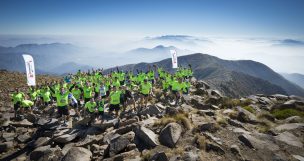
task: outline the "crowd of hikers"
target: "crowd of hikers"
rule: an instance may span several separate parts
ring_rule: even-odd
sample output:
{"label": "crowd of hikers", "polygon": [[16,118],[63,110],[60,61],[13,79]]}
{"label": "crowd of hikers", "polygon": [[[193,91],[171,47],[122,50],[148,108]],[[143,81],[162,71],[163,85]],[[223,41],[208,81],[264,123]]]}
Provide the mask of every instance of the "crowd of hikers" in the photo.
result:
{"label": "crowd of hikers", "polygon": [[42,110],[47,107],[51,107],[56,103],[57,108],[52,108],[54,112],[57,111],[57,118],[63,118],[63,125],[67,126],[67,120],[69,116],[69,110],[73,108],[78,118],[85,117],[91,118],[90,124],[96,120],[103,120],[104,113],[106,112],[114,117],[119,117],[120,111],[124,111],[128,108],[130,110],[139,111],[146,107],[150,99],[153,95],[153,91],[156,89],[162,90],[161,94],[166,98],[169,96],[174,99],[173,104],[177,105],[182,95],[189,93],[189,89],[191,85],[190,80],[193,74],[191,66],[187,67],[179,67],[174,73],[170,73],[162,68],[155,65],[151,68],[149,65],[147,72],[136,70],[136,72],[130,71],[125,72],[117,69],[106,74],[102,69],[93,70],[85,72],[81,72],[80,69],[75,75],[70,74],[61,81],[50,82],[46,82],[42,85],[29,87],[28,92],[22,92],[17,88],[11,95],[14,106],[15,113],[15,117],[19,114],[30,112],[30,114],[34,110]]}

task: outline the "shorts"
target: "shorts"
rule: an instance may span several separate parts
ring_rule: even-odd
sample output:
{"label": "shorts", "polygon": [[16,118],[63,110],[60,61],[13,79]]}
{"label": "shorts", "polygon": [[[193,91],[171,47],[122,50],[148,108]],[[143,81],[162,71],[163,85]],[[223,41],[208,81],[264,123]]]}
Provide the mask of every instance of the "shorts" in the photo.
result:
{"label": "shorts", "polygon": [[178,91],[174,90],[172,90],[172,93],[175,95],[177,95]]}
{"label": "shorts", "polygon": [[99,92],[95,92],[94,98],[96,99],[99,95]]}
{"label": "shorts", "polygon": [[110,110],[111,112],[115,110],[115,111],[119,111],[120,110],[120,106],[121,105],[117,104],[116,105],[110,104],[109,108],[109,112]]}
{"label": "shorts", "polygon": [[104,115],[104,111],[98,111],[98,113],[101,117],[102,116]]}
{"label": "shorts", "polygon": [[14,110],[17,111],[20,107],[20,102],[18,102],[14,104]]}
{"label": "shorts", "polygon": [[101,96],[101,98],[107,98],[107,95],[103,95],[105,96]]}
{"label": "shorts", "polygon": [[85,103],[89,102],[91,98],[84,98],[84,103]]}
{"label": "shorts", "polygon": [[44,105],[47,106],[51,103],[49,102],[44,102]]}
{"label": "shorts", "polygon": [[79,108],[78,107],[78,103],[74,103],[69,105],[75,109]]}
{"label": "shorts", "polygon": [[69,111],[67,106],[58,106],[57,109],[58,109],[58,113],[59,117],[62,117],[62,115],[69,115]]}
{"label": "shorts", "polygon": [[149,94],[145,94],[141,93],[141,95],[145,97],[145,98],[149,96]]}
{"label": "shorts", "polygon": [[125,83],[124,79],[123,81],[120,81],[120,85],[124,85],[124,81]]}
{"label": "shorts", "polygon": [[106,91],[106,96],[108,97],[110,95],[110,91],[108,91],[110,90]]}

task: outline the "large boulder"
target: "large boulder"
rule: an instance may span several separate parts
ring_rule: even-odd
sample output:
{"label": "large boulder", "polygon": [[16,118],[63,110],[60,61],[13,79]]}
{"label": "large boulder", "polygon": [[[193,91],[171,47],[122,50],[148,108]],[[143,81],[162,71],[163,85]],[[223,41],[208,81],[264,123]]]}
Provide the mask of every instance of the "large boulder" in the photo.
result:
{"label": "large boulder", "polygon": [[9,142],[0,143],[0,153],[5,152],[14,147],[14,145],[13,141],[9,141]]}
{"label": "large boulder", "polygon": [[277,140],[285,143],[289,145],[301,148],[303,147],[303,143],[301,141],[301,139],[300,139],[291,133],[286,131],[282,133],[275,137]]}
{"label": "large boulder", "polygon": [[70,134],[66,134],[59,136],[53,140],[57,143],[67,143],[75,139],[78,135],[78,133],[77,132]]}
{"label": "large boulder", "polygon": [[280,149],[280,147],[272,142],[274,139],[273,137],[265,134],[260,134],[256,136],[249,134],[243,134],[238,137],[238,138],[240,141],[250,148],[255,149],[261,150],[276,151]]}
{"label": "large boulder", "polygon": [[10,124],[16,127],[27,127],[25,128],[29,127],[33,127],[33,123],[30,122],[26,119],[21,120],[23,121],[13,122]]}
{"label": "large boulder", "polygon": [[37,161],[37,160],[41,161],[56,160],[60,160],[62,158],[61,151],[60,153],[61,149],[59,147],[51,148],[49,144],[48,146],[42,146],[37,148],[33,151],[31,152],[30,156],[30,160]]}
{"label": "large boulder", "polygon": [[160,133],[160,135],[159,139],[162,144],[171,148],[174,148],[175,146],[175,145],[180,137],[182,132],[182,128],[179,124],[175,123],[169,123],[164,127]]}
{"label": "large boulder", "polygon": [[111,141],[109,145],[109,155],[110,157],[114,156],[119,153],[123,151],[131,142],[133,142],[135,135],[135,133],[133,132],[129,132],[129,133],[122,135],[112,140]]}
{"label": "large boulder", "polygon": [[159,145],[158,136],[157,134],[156,134],[151,130],[143,126],[140,126],[136,128],[135,132],[136,136],[144,142],[148,147],[152,147],[152,148],[158,145]]}
{"label": "large boulder", "polygon": [[242,122],[254,124],[260,123],[259,122],[255,115],[250,112],[246,110],[241,107],[237,106],[239,107],[236,107],[236,108],[238,112],[238,114],[237,119]]}
{"label": "large boulder", "polygon": [[149,105],[149,106],[145,108],[141,111],[138,113],[141,115],[151,115],[149,116],[161,114],[163,112],[155,105]]}
{"label": "large boulder", "polygon": [[30,141],[31,137],[29,134],[22,134],[24,135],[19,135],[17,138],[18,142],[21,143],[25,143],[29,141]]}
{"label": "large boulder", "polygon": [[63,158],[62,161],[90,161],[92,156],[92,152],[89,150],[85,148],[81,147],[72,147]]}
{"label": "large boulder", "polygon": [[303,131],[304,127],[304,123],[289,123],[287,124],[283,124],[276,127],[275,126],[275,131],[280,131],[278,132],[285,131],[294,130],[298,130],[302,129]]}

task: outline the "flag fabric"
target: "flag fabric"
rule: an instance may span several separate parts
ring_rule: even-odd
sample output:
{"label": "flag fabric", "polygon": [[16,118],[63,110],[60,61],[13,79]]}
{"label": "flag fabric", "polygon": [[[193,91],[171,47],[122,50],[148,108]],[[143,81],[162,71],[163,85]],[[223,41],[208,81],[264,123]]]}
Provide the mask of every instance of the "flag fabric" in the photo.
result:
{"label": "flag fabric", "polygon": [[172,58],[172,68],[178,68],[177,56],[177,52],[174,50],[170,50],[170,51]]}
{"label": "flag fabric", "polygon": [[34,86],[36,85],[35,74],[35,70],[33,57],[30,55],[23,54],[22,56],[23,56],[25,63],[27,78],[27,84],[30,86]]}

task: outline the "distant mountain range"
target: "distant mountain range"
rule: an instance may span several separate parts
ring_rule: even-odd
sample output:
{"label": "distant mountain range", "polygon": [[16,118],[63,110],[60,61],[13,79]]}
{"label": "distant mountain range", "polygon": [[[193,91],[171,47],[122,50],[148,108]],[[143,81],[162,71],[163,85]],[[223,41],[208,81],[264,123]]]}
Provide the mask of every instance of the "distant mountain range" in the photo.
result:
{"label": "distant mountain range", "polygon": [[[274,94],[278,93],[282,94],[297,95],[304,96],[304,89],[290,82],[283,77],[279,74],[275,72],[264,64],[249,60],[232,61],[220,59],[216,57],[205,54],[196,53],[198,54],[195,54],[183,56],[178,57],[178,61],[180,65],[184,66],[188,66],[188,64],[191,64],[194,72],[194,76],[198,79],[201,79],[206,81],[213,86],[213,88],[217,89],[226,95],[233,97],[237,97],[260,93],[263,94]],[[161,61],[153,63],[147,63],[131,64],[118,67],[123,70],[131,71],[135,71],[136,69],[143,70],[143,71],[147,70],[147,66],[155,64],[162,67],[167,70],[173,72],[171,63],[171,59],[166,59]],[[114,68],[106,70],[107,72],[115,69]]]}
{"label": "distant mountain range", "polygon": [[[83,70],[87,70],[93,67],[123,65],[120,68],[124,70],[133,70],[137,69],[142,70],[147,70],[147,64],[156,64],[163,67],[167,70],[172,72],[170,54],[169,50],[173,49],[177,51],[179,55],[188,54],[192,53],[192,51],[171,46],[167,46],[159,45],[153,48],[139,48],[120,53],[106,54],[92,54],[90,50],[69,44],[54,43],[52,44],[29,44],[19,45],[15,47],[0,47],[0,69],[5,69],[13,71],[25,71],[23,59],[21,55],[27,53],[31,54],[34,58],[36,70],[37,74],[62,74],[75,72],[79,69]],[[191,64],[193,68],[195,77],[209,82],[212,86],[228,96],[236,97],[259,93],[268,94],[280,93],[283,94],[292,94],[304,96],[304,90],[299,86],[304,85],[293,74],[292,79],[284,75],[288,80],[265,65],[254,61],[246,60],[233,61],[225,60],[205,54],[193,54],[178,57],[179,64],[185,66]],[[141,63],[135,64],[138,62],[149,62],[147,63]]]}
{"label": "distant mountain range", "polygon": [[294,73],[290,74],[284,73],[282,73],[280,74],[288,80],[298,85],[303,88],[304,88],[304,75],[302,74]]}

